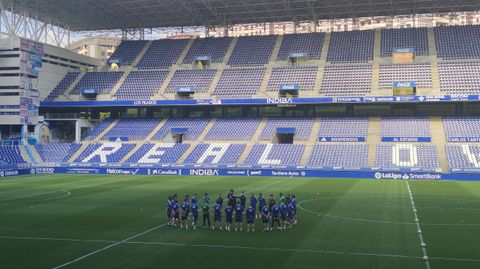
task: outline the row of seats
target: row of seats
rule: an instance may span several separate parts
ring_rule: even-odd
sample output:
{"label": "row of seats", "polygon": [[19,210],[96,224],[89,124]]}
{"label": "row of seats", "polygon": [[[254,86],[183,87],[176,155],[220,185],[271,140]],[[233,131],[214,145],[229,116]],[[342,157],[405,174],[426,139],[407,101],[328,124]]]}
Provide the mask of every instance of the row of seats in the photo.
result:
{"label": "row of seats", "polygon": [[[376,158],[375,165],[382,168],[395,168],[399,167],[426,168],[434,169],[439,167],[439,160],[437,151],[435,146],[430,144],[405,144],[383,143],[376,146]],[[350,143],[348,144],[319,144],[315,145],[308,159],[307,165],[341,167],[368,167],[368,145],[363,143]],[[255,144],[248,153],[243,164],[295,165],[300,165],[306,146],[301,144]],[[238,163],[246,148],[245,144],[222,143],[202,144],[196,146],[185,159],[184,164],[233,164]],[[142,146],[128,158],[127,163],[147,163],[151,164],[162,163],[176,163],[191,145],[168,143],[153,144],[149,143]],[[102,162],[120,162],[136,145],[131,143],[107,143],[101,144],[96,143],[88,145],[75,162],[97,163]],[[447,151],[456,151],[448,157],[460,159],[458,151],[465,147],[461,145],[447,145]],[[467,158],[471,155],[477,156],[480,152],[479,146],[473,146],[468,152],[464,150],[460,154]]]}
{"label": "row of seats", "polygon": [[[213,124],[205,136],[205,140],[251,140],[259,127],[261,118],[219,118],[214,120]],[[317,137],[335,138],[365,138],[368,133],[368,117],[321,117],[319,123]],[[431,137],[429,117],[382,117],[380,128],[380,137],[412,138]],[[161,119],[121,119],[101,138],[105,140],[120,137],[126,137],[130,140],[144,139],[161,123]],[[261,131],[259,139],[265,141],[271,141],[274,137],[278,128],[295,128],[294,140],[308,140],[312,131],[315,118],[268,118],[264,127]],[[184,139],[189,140],[196,140],[205,129],[211,120],[207,118],[169,118],[151,138],[155,140],[163,140],[167,135],[171,135],[171,128],[184,128],[188,129]],[[476,118],[445,118],[444,124],[447,137],[458,137],[462,135],[468,137],[480,137],[480,120]],[[112,120],[108,119],[98,124],[87,136],[87,140],[94,139],[104,132],[106,128],[112,124]]]}
{"label": "row of seats", "polygon": [[[403,167],[436,169],[440,165],[437,151],[434,145],[428,144],[403,144],[383,143],[376,146],[376,155],[375,166],[383,168],[394,168]],[[368,167],[368,145],[364,143],[350,143],[346,144],[315,144],[308,159],[307,165],[337,167]],[[305,145],[299,144],[257,144],[252,147],[243,164],[295,165],[299,165],[305,150]],[[217,144],[198,144],[186,158],[185,163],[227,164],[238,163],[240,157],[246,148],[246,144],[215,143]],[[189,144],[167,143],[153,144],[149,143],[143,145],[126,160],[127,163],[144,163],[148,164],[171,163],[176,163],[190,146]],[[91,163],[108,162],[120,162],[136,146],[131,143],[95,143],[88,146],[75,161]],[[445,147],[448,164],[451,169],[480,169],[480,144],[447,144]],[[80,144],[64,144],[42,144],[34,146],[44,162],[67,162],[72,155],[80,149]],[[0,146],[0,162],[10,164],[25,163],[18,146]]]}

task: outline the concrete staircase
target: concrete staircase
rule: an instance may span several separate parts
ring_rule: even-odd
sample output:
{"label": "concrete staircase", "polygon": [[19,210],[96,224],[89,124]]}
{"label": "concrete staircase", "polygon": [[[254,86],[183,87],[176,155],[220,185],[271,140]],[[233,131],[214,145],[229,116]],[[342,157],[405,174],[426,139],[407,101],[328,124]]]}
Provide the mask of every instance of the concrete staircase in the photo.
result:
{"label": "concrete staircase", "polygon": [[230,59],[232,54],[233,54],[234,49],[238,41],[238,37],[234,37],[232,40],[230,45],[225,55],[222,63],[225,65],[227,65]]}
{"label": "concrete staircase", "polygon": [[375,30],[374,45],[374,62],[377,61],[377,62],[380,60],[381,56],[381,33],[382,29],[377,29]]}
{"label": "concrete staircase", "polygon": [[[257,92],[257,96],[259,95],[263,97],[264,97],[263,95],[267,96],[268,97],[272,97],[274,96],[269,96],[272,94],[268,94],[267,91],[268,84],[270,80],[271,75],[273,70],[273,63],[272,65],[271,63],[267,65],[265,72],[259,91]],[[274,97],[278,97],[278,94],[277,96]]]}
{"label": "concrete staircase", "polygon": [[36,163],[36,160],[32,159],[30,155],[28,153],[26,147],[28,146],[20,146],[18,147],[21,155],[24,160],[28,163]]}
{"label": "concrete staircase", "polygon": [[184,164],[184,163],[186,159],[193,151],[199,143],[198,143],[192,142],[194,143],[189,143],[190,145],[186,151],[183,154],[177,161],[176,163],[179,164]]}
{"label": "concrete staircase", "polygon": [[120,163],[124,163],[125,162],[136,152],[146,143],[144,142],[137,142],[134,148],[125,155],[120,161]]}
{"label": "concrete staircase", "polygon": [[318,131],[320,127],[320,118],[314,118],[313,126],[312,127],[312,131],[306,143],[304,152],[300,161],[300,165],[305,165],[309,162],[311,154],[312,154],[314,145],[317,144],[318,140]]}
{"label": "concrete staircase", "polygon": [[82,143],[80,148],[72,155],[68,161],[69,162],[75,162],[76,159],[83,153],[90,143],[88,142],[84,143]]}
{"label": "concrete staircase", "polygon": [[93,140],[96,142],[97,142],[101,141],[102,137],[110,131],[110,130],[121,120],[117,119],[115,120],[101,133]]}
{"label": "concrete staircase", "polygon": [[332,33],[326,33],[323,43],[323,45],[322,47],[320,60],[324,65],[327,61],[327,58],[329,49],[329,45],[331,40]]}
{"label": "concrete staircase", "polygon": [[430,120],[430,124],[432,140],[432,144],[436,146],[438,154],[440,165],[442,172],[448,172],[448,163],[445,146],[447,142],[446,140],[444,127],[443,122],[441,117],[431,117]]}
{"label": "concrete staircase", "polygon": [[198,143],[202,143],[204,141],[205,137],[209,131],[215,123],[217,119],[216,118],[212,118],[197,139]]}
{"label": "concrete staircase", "polygon": [[182,52],[178,59],[176,63],[176,65],[182,65],[184,60],[188,53],[191,48],[194,41],[194,39],[190,39],[189,41]]}
{"label": "concrete staircase", "polygon": [[142,59],[146,52],[150,47],[152,43],[152,41],[148,41],[144,47],[140,52],[138,56],[136,58],[132,63],[133,68],[134,67],[137,66],[141,59]]}
{"label": "concrete staircase", "polygon": [[112,100],[116,99],[115,95],[123,84],[130,73],[133,69],[132,67],[126,67],[124,72],[122,76],[115,85],[110,92],[109,95]]}
{"label": "concrete staircase", "polygon": [[152,131],[144,140],[145,142],[147,141],[151,141],[155,134],[163,127],[167,120],[168,119],[162,119],[161,121]]}
{"label": "concrete staircase", "polygon": [[376,63],[374,63],[372,67],[372,80],[370,96],[371,95],[377,96],[381,95],[385,95],[381,93],[379,87],[379,77],[380,65]]}
{"label": "concrete staircase", "polygon": [[218,68],[220,69],[217,69],[216,73],[210,85],[206,94],[210,98],[213,93],[220,80],[221,76],[223,72],[223,68]]}
{"label": "concrete staircase", "polygon": [[429,52],[430,56],[438,57],[437,56],[437,52],[435,38],[434,30],[433,28],[429,28],[427,29],[428,43]]}
{"label": "concrete staircase", "polygon": [[251,140],[246,143],[249,144],[255,144],[259,143],[260,136],[262,132],[265,128],[267,122],[267,118],[262,118],[260,121],[258,126]]}
{"label": "concrete staircase", "polygon": [[269,62],[271,63],[276,61],[277,59],[278,54],[281,47],[281,45],[283,41],[284,36],[283,35],[279,35],[278,37],[277,35],[277,39],[271,55]]}
{"label": "concrete staircase", "polygon": [[380,139],[381,131],[381,118],[379,117],[370,117],[368,123],[368,133],[366,141],[369,147],[368,152],[368,165],[371,166],[375,166],[376,160],[376,146],[381,143]]}
{"label": "concrete staircase", "polygon": [[67,89],[61,96],[64,96],[64,98],[69,99],[67,96],[71,94],[71,93],[75,87],[84,76],[87,73],[85,72],[83,70],[71,84]]}
{"label": "concrete staircase", "polygon": [[245,148],[244,150],[237,161],[238,164],[243,164],[247,158],[249,154],[254,146],[254,143],[248,143]]}
{"label": "concrete staircase", "polygon": [[36,162],[43,162],[43,159],[42,158],[35,147],[36,146],[28,146],[30,151],[34,158]]}
{"label": "concrete staircase", "polygon": [[441,92],[440,79],[439,72],[438,61],[433,61],[431,62],[432,80],[432,91],[434,91],[430,94],[434,95],[438,95],[442,94]]}
{"label": "concrete staircase", "polygon": [[176,65],[174,65],[169,68],[169,72],[159,89],[150,99],[153,100],[163,99],[167,99],[164,93],[171,81],[174,75],[178,68],[178,66]]}

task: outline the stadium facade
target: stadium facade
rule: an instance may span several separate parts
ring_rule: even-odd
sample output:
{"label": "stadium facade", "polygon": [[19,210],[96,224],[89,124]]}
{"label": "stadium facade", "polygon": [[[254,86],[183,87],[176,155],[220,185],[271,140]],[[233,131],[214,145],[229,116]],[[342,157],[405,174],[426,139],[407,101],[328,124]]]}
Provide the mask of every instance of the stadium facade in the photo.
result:
{"label": "stadium facade", "polygon": [[[2,65],[0,115],[2,176],[29,173],[104,173],[108,174],[277,176],[300,177],[350,177],[400,179],[478,179],[480,151],[480,73],[480,25],[429,27],[276,35],[123,41],[109,60],[103,63],[31,40],[9,38],[2,43]],[[118,21],[101,20],[80,24],[82,17],[71,17],[71,28],[79,30],[118,27]],[[201,19],[200,10],[190,6],[190,25],[195,26]],[[466,6],[449,7],[438,4],[437,10],[465,11]],[[160,20],[154,22],[142,21],[147,26],[174,26]],[[371,15],[385,15],[379,6],[370,9]],[[243,23],[241,9],[231,22]],[[177,26],[187,25],[184,17],[177,16]],[[340,6],[332,6],[330,12],[342,17],[349,14],[334,12]],[[244,19],[260,23],[262,16]],[[427,7],[416,7],[426,13]]]}

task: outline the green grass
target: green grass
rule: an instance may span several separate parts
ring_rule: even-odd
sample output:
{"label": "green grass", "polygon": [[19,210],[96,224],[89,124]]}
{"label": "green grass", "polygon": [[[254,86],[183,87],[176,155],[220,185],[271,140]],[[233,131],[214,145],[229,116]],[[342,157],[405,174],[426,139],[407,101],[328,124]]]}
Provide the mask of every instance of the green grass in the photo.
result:
{"label": "green grass", "polygon": [[[420,258],[423,256],[406,181],[351,180],[347,179],[301,179],[238,177],[188,177],[53,175],[43,176],[38,175],[11,178],[0,181],[0,268],[52,268],[91,253],[96,253],[67,265],[63,268],[262,268],[390,268],[426,269],[428,265]],[[165,197],[170,193],[187,194],[209,192],[212,197],[219,192],[225,193],[230,189],[267,193],[294,192],[300,205],[298,226],[285,231],[242,233],[203,230],[189,231],[157,226],[166,222],[164,210]],[[480,182],[449,182],[416,181],[409,182],[426,244],[431,268],[480,268]],[[124,240],[155,227],[152,231],[128,240]]]}

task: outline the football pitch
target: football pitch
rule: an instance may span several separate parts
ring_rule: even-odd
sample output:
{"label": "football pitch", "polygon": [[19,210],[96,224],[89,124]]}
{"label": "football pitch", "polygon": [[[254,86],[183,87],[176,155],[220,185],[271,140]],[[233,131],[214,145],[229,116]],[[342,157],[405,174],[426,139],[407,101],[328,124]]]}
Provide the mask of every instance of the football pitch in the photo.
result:
{"label": "football pitch", "polygon": [[[124,176],[79,175],[37,175],[10,178],[0,181],[0,268],[244,268],[355,268],[364,269],[378,268],[441,269],[480,268],[480,182],[412,181],[245,177]],[[180,198],[187,194],[208,192],[213,201],[220,191],[224,196],[231,187],[237,193],[242,191],[268,194],[295,193],[298,204],[298,225],[291,229],[263,233],[258,219],[256,233],[205,230],[201,227],[195,231],[166,227],[165,204],[167,196],[177,192]],[[426,253],[428,260],[423,260]]]}

